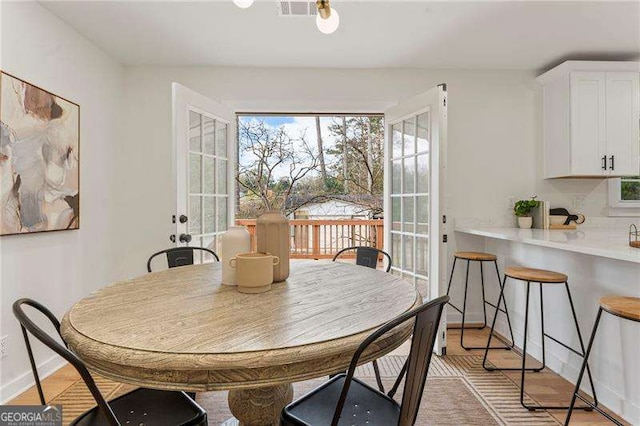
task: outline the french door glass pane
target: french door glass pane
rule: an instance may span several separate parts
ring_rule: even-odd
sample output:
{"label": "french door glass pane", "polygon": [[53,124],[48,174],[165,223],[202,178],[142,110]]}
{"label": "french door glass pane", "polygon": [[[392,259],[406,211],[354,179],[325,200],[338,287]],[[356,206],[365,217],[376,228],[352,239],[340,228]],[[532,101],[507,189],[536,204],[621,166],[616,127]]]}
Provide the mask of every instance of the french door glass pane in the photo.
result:
{"label": "french door glass pane", "polygon": [[216,208],[215,203],[216,197],[210,196],[204,198],[204,233],[212,233],[216,231],[215,227],[216,223]]}
{"label": "french door glass pane", "polygon": [[392,197],[392,230],[396,230],[401,231],[401,197]]}
{"label": "french door glass pane", "polygon": [[217,194],[227,194],[227,160],[218,159],[217,162],[218,167],[217,172],[218,172],[217,183]]}
{"label": "french door glass pane", "polygon": [[392,158],[400,158],[402,155],[402,145],[403,143],[402,138],[401,127],[401,123],[397,123],[392,126]]}
{"label": "french door glass pane", "polygon": [[216,155],[220,157],[227,158],[227,147],[226,143],[227,137],[227,126],[225,123],[217,122],[216,141]]}
{"label": "french door glass pane", "polygon": [[415,153],[415,118],[411,118],[403,122],[404,142],[404,149],[403,156],[411,155]]}
{"label": "french door glass pane", "polygon": [[[204,237],[203,240],[202,247],[207,248],[217,253],[216,248],[216,238],[212,236],[208,236],[210,237]],[[210,262],[214,261],[214,259],[212,255],[206,252],[203,252],[203,261],[206,262]]]}
{"label": "french door glass pane", "polygon": [[428,229],[429,207],[428,196],[416,196],[416,209],[417,213],[416,228],[416,233],[421,234],[428,234]]}
{"label": "french door glass pane", "polygon": [[188,215],[189,219],[188,222],[189,234],[195,235],[200,234],[202,230],[201,223],[201,208],[202,208],[200,196],[189,196],[189,211]]}
{"label": "french door glass pane", "polygon": [[392,170],[392,194],[400,194],[402,190],[401,187],[402,160],[393,161]]}
{"label": "french door glass pane", "polygon": [[215,161],[213,157],[203,156],[204,168],[204,189],[203,193],[211,195],[215,193],[215,171],[214,167]]}
{"label": "french door glass pane", "polygon": [[417,163],[417,184],[416,193],[428,193],[429,189],[429,154],[421,154],[416,157]]}
{"label": "french door glass pane", "polygon": [[429,119],[428,112],[425,112],[417,116],[417,152],[423,152],[429,150],[428,137],[428,129]]}
{"label": "french door glass pane", "polygon": [[217,231],[220,232],[227,230],[227,217],[226,213],[227,209],[227,197],[217,197],[218,202],[218,206],[217,225]]}
{"label": "french door glass pane", "polygon": [[189,115],[189,147],[190,151],[199,152],[201,151],[201,114],[195,112],[190,110]]}
{"label": "french door glass pane", "polygon": [[203,151],[205,154],[214,155],[215,151],[215,120],[209,117],[203,116],[203,140],[204,149]]}
{"label": "french door glass pane", "polygon": [[201,160],[202,156],[198,154],[190,153],[189,156],[189,192],[193,194],[194,193],[200,193],[202,189],[201,180]]}
{"label": "french door glass pane", "polygon": [[427,276],[428,272],[428,239],[424,238],[416,237],[416,274]]}
{"label": "french door glass pane", "polygon": [[412,195],[408,197],[403,197],[403,208],[402,212],[403,218],[403,232],[414,232],[414,199]]}
{"label": "french door glass pane", "polygon": [[401,262],[400,264],[401,256],[401,238],[402,238],[400,234],[393,233],[391,236],[392,240],[392,264],[397,267],[401,267]]}
{"label": "french door glass pane", "polygon": [[402,269],[406,271],[413,271],[413,257],[414,253],[413,250],[414,246],[413,241],[414,240],[413,236],[407,235],[402,235],[403,245]]}
{"label": "french door glass pane", "polygon": [[403,193],[406,194],[413,193],[415,188],[414,189],[415,167],[415,157],[404,158],[403,171]]}

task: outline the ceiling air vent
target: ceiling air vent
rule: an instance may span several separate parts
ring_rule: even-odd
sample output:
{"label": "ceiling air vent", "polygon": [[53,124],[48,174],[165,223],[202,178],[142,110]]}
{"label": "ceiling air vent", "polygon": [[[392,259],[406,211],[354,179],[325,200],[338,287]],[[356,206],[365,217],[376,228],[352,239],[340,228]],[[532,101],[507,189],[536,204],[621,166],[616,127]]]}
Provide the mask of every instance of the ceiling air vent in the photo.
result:
{"label": "ceiling air vent", "polygon": [[316,1],[278,1],[278,7],[280,16],[287,17],[295,17],[316,16],[317,12]]}

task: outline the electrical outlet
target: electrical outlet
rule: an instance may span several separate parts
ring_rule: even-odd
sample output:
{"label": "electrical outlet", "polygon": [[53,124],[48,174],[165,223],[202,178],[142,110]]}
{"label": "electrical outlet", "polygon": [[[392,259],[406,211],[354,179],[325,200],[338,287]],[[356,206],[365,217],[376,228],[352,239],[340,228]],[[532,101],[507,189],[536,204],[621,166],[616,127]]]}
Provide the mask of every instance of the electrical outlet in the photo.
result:
{"label": "electrical outlet", "polygon": [[7,341],[8,343],[8,336],[6,335],[0,339],[0,358],[3,358],[7,356],[8,354]]}

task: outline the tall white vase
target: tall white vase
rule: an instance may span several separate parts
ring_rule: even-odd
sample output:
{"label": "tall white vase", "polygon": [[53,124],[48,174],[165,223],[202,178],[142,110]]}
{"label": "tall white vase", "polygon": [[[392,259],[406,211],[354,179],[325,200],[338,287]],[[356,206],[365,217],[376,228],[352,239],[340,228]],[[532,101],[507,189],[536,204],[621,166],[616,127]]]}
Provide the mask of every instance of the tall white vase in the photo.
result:
{"label": "tall white vase", "polygon": [[222,284],[227,285],[236,285],[235,278],[235,269],[230,266],[230,260],[240,253],[245,253],[250,252],[250,236],[245,227],[239,226],[231,226],[221,237],[221,242],[220,255],[222,266]]}

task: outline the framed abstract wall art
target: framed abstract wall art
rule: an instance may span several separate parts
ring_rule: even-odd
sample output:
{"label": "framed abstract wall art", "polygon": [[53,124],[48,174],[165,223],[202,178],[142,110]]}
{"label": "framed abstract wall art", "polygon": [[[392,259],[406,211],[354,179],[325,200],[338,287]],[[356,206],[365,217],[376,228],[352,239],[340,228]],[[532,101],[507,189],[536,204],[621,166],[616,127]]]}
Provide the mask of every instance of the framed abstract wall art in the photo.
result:
{"label": "framed abstract wall art", "polygon": [[4,72],[1,72],[0,93],[0,235],[22,234],[49,231],[79,229],[80,218],[79,181],[79,137],[80,109],[79,105]]}

